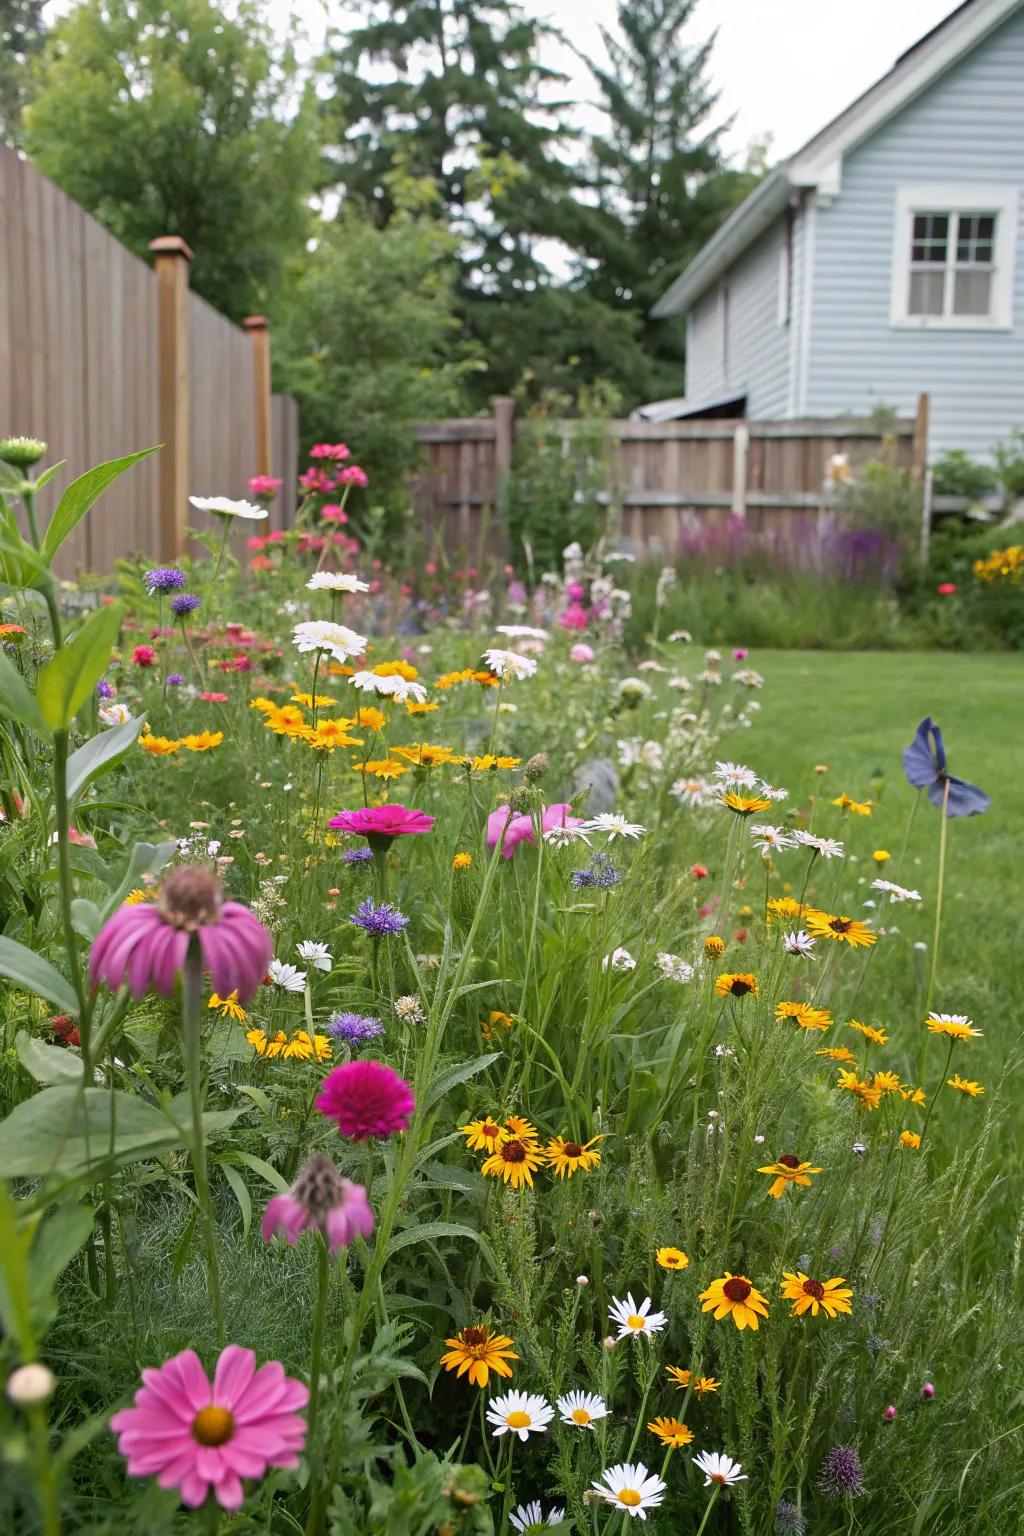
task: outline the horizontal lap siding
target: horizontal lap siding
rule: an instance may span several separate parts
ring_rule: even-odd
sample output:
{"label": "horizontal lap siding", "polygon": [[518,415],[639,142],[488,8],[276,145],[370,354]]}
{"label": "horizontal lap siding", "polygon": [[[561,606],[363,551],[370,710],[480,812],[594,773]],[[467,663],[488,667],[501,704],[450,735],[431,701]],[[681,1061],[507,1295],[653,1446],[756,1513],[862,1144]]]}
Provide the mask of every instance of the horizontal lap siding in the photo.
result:
{"label": "horizontal lap siding", "polygon": [[[730,270],[724,279],[729,298],[723,312],[720,284],[699,298],[687,319],[686,397],[693,405],[735,391],[747,391],[746,415],[757,419],[784,415],[787,405],[791,330],[778,319],[780,268],[784,223],[780,218]],[[723,342],[723,323],[727,332]]]}
{"label": "horizontal lap siding", "polygon": [[[818,208],[807,412],[814,415],[845,411],[862,413],[882,404],[910,414],[920,391],[931,394],[930,454],[954,447],[983,455],[1015,425],[1024,425],[1024,226],[1017,233],[1013,332],[894,330],[889,322],[896,197],[900,186],[938,182],[1007,185],[1021,190],[1024,179],[1024,16],[1019,13],[844,161],[841,192],[832,203]],[[1021,196],[1019,216],[1024,225],[1024,200]]]}

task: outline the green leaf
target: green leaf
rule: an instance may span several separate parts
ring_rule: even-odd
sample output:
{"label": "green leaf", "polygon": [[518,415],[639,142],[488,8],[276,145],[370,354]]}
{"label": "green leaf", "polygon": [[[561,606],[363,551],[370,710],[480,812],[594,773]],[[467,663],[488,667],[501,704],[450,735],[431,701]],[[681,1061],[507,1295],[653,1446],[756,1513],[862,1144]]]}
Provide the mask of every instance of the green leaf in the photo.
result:
{"label": "green leaf", "polygon": [[442,1099],[452,1088],[478,1074],[500,1059],[501,1053],[495,1052],[470,1059],[437,1074],[428,1087],[425,1097],[425,1108],[429,1109]]}
{"label": "green leaf", "polygon": [[9,1193],[5,1182],[0,1179],[0,1322],[6,1335],[12,1339],[23,1353],[34,1353],[31,1318],[31,1292],[28,1279],[26,1258],[32,1231],[17,1221],[17,1205]]}
{"label": "green leaf", "polygon": [[225,1161],[218,1159],[218,1163],[234,1194],[242,1215],[243,1238],[248,1238],[252,1217],[252,1202],[244,1180],[238,1170]]}
{"label": "green leaf", "polygon": [[0,715],[6,715],[40,734],[45,734],[46,727],[36,700],[21,674],[9,658],[0,651]]}
{"label": "green leaf", "polygon": [[69,982],[46,960],[25,946],[5,936],[0,935],[0,974],[32,994],[42,997],[57,1007],[61,1012],[77,1015],[79,1010],[78,1000]]}
{"label": "green leaf", "polygon": [[96,903],[84,898],[74,898],[71,903],[72,925],[77,933],[91,943],[95,938],[102,924],[102,915]]}
{"label": "green leaf", "polygon": [[430,1241],[444,1237],[469,1239],[480,1247],[492,1268],[495,1268],[494,1256],[482,1234],[471,1228],[455,1223],[434,1221],[411,1226],[393,1234],[388,1245],[388,1257],[392,1256],[401,1249],[421,1241]]}
{"label": "green leaf", "polygon": [[0,521],[0,573],[5,581],[13,588],[38,589],[52,584],[52,576],[46,564],[37,551],[23,538],[11,518]]}
{"label": "green leaf", "polygon": [[19,1061],[32,1078],[43,1085],[55,1084],[82,1083],[82,1059],[72,1051],[48,1044],[31,1035],[26,1029],[20,1029],[15,1038],[15,1047]]}
{"label": "green leaf", "polygon": [[115,766],[137,741],[146,719],[144,714],[101,732],[86,742],[70,756],[67,766],[67,793],[70,802],[92,781]]}
{"label": "green leaf", "polygon": [[34,483],[36,494],[46,486],[67,464],[67,459],[60,461],[49,467],[40,474]]}
{"label": "green leaf", "polygon": [[88,1238],[93,1228],[95,1213],[91,1206],[74,1202],[60,1206],[45,1220],[34,1241],[28,1259],[30,1282],[35,1296],[39,1290],[51,1290],[61,1274]]}
{"label": "green leaf", "polygon": [[121,1163],[141,1159],[185,1139],[181,1127],[155,1107],[134,1094],[102,1088],[49,1087],[19,1105],[0,1123],[0,1164],[6,1178],[39,1177],[49,1173],[78,1174],[91,1162],[96,1168],[111,1161],[111,1107],[115,1114],[112,1162]]}
{"label": "green leaf", "polygon": [[69,643],[65,644],[40,671],[37,682],[37,697],[43,718],[52,732],[67,730],[78,710],[89,696],[108,664],[121,622],[122,610],[118,603],[95,611]]}
{"label": "green leaf", "polygon": [[42,553],[47,563],[51,563],[55,555],[76,526],[110,485],[134,464],[156,451],[155,447],[121,458],[105,462],[88,471],[70,484],[62,494],[42,540]]}
{"label": "green leaf", "polygon": [[253,1154],[236,1149],[232,1154],[233,1161],[242,1162],[258,1174],[275,1190],[279,1192],[286,1192],[289,1187],[288,1182],[281,1173],[268,1162]]}
{"label": "green leaf", "polygon": [[158,872],[172,855],[177,845],[173,840],[156,845],[143,842],[134,845],[124,877],[102,911],[104,920],[120,906],[129,892],[139,884],[142,874]]}

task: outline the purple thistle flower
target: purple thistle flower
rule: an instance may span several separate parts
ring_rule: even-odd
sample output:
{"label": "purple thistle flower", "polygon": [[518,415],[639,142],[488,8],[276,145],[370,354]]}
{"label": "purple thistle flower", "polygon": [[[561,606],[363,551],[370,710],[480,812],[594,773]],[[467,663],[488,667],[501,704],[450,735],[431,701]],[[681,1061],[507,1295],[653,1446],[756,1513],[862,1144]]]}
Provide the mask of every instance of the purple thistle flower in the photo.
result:
{"label": "purple thistle flower", "polygon": [[341,1012],[333,1014],[326,1024],[327,1033],[350,1044],[362,1043],[376,1037],[384,1032],[383,1026],[377,1017],[365,1016],[352,1012]]}
{"label": "purple thistle flower", "polygon": [[827,1454],[819,1474],[819,1481],[822,1492],[836,1501],[859,1496],[863,1491],[863,1473],[859,1454],[855,1448],[835,1445]]}
{"label": "purple thistle flower", "polygon": [[97,695],[100,699],[107,700],[114,697],[115,693],[114,687],[105,679],[101,678],[96,686]]}
{"label": "purple thistle flower", "polygon": [[144,573],[143,580],[150,594],[165,594],[172,591],[179,591],[185,587],[186,579],[185,572],[177,568],[169,567],[156,567]]}
{"label": "purple thistle flower", "polygon": [[360,864],[372,861],[373,851],[368,845],[347,849],[341,856],[342,862],[349,864]]}
{"label": "purple thistle flower", "polygon": [[376,938],[393,935],[407,927],[409,920],[390,903],[376,904],[369,898],[361,903],[356,914],[351,917],[352,924],[362,928]]}
{"label": "purple thistle flower", "polygon": [[180,686],[186,682],[184,674],[172,673],[167,676],[166,683],[169,686]]}
{"label": "purple thistle flower", "polygon": [[195,611],[201,605],[201,599],[194,594],[182,593],[171,600],[170,607],[175,616],[182,619],[188,614]]}

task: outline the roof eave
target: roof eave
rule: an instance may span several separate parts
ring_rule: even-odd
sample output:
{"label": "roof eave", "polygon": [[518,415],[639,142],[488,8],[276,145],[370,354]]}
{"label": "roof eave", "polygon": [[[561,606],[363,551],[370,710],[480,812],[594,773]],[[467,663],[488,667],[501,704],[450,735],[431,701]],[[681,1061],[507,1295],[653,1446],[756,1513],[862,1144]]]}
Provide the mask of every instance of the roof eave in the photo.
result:
{"label": "roof eave", "polygon": [[655,304],[650,312],[655,319],[686,312],[701,295],[785,209],[792,187],[787,163],[775,168],[735,210],[710,240]]}

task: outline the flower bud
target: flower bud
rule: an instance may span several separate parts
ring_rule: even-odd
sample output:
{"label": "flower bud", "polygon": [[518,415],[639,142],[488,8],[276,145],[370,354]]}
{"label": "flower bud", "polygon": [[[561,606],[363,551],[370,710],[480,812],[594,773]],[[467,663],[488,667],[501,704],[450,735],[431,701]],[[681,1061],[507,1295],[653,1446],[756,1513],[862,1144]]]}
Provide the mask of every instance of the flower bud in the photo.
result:
{"label": "flower bud", "polygon": [[581,1274],[576,1277],[576,1282],[577,1286],[582,1287],[588,1286],[590,1282],[588,1276]]}
{"label": "flower bud", "polygon": [[616,1347],[616,1341],[614,1337],[609,1335],[604,1338],[603,1343],[603,1348],[610,1353]]}
{"label": "flower bud", "polygon": [[888,1405],[883,1412],[883,1417],[886,1422],[891,1422],[896,1418],[897,1410],[894,1405]]}
{"label": "flower bud", "polygon": [[56,1379],[50,1370],[42,1363],[29,1363],[18,1368],[11,1373],[6,1386],[7,1397],[19,1407],[29,1407],[45,1403],[51,1398],[56,1386]]}
{"label": "flower bud", "polygon": [[932,1382],[928,1381],[923,1384],[921,1391],[924,1399],[929,1401],[934,1398],[936,1389]]}
{"label": "flower bud", "polygon": [[524,775],[528,783],[533,783],[539,780],[549,771],[550,763],[548,755],[543,752],[538,752],[529,758],[524,767]]}

